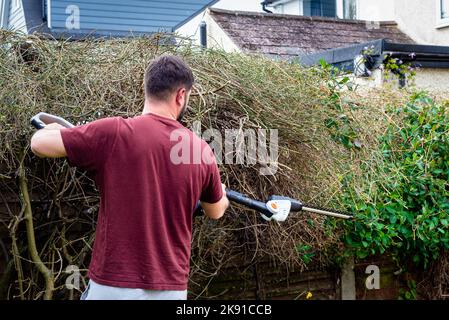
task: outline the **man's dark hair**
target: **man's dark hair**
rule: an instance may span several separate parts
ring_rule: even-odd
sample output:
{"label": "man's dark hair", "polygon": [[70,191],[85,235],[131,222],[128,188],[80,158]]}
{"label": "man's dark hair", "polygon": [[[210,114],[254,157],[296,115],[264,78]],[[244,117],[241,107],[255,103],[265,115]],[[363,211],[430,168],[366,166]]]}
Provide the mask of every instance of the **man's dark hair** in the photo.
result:
{"label": "man's dark hair", "polygon": [[186,88],[186,90],[190,90],[192,88],[194,81],[193,73],[187,64],[179,57],[171,55],[164,55],[153,60],[147,69],[145,75],[145,92],[146,96],[160,100],[167,100],[168,97],[177,90],[182,87]]}

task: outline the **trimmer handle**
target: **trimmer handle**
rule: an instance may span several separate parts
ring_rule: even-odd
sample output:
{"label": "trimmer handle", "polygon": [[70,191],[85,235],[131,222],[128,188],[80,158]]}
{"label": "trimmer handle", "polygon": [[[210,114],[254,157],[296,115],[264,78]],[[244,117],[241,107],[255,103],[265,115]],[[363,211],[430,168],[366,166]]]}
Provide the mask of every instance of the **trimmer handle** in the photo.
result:
{"label": "trimmer handle", "polygon": [[229,200],[243,205],[255,210],[263,214],[268,217],[270,217],[274,214],[268,210],[265,202],[260,201],[252,199],[243,194],[240,193],[229,189],[226,189],[226,194]]}
{"label": "trimmer handle", "polygon": [[[287,197],[277,196],[271,196],[266,203],[258,200],[252,199],[245,195],[230,189],[226,189],[226,195],[229,200],[236,203],[240,204],[257,211],[261,214],[262,218],[268,221],[272,220],[281,221],[285,221],[291,211],[300,211],[303,207],[301,202]],[[199,201],[194,211],[196,215],[200,215],[201,209]]]}
{"label": "trimmer handle", "polygon": [[53,123],[57,123],[67,128],[71,128],[75,126],[74,125],[66,120],[60,117],[43,112],[41,112],[31,118],[31,125],[32,125],[37,129],[42,129],[47,125]]}
{"label": "trimmer handle", "polygon": [[[245,195],[229,189],[226,189],[226,195],[229,200],[233,202],[238,203],[255,210],[262,214],[266,217],[271,218],[274,214],[268,210],[266,203],[256,200],[249,198]],[[202,210],[199,201],[194,210],[194,216],[201,215]]]}

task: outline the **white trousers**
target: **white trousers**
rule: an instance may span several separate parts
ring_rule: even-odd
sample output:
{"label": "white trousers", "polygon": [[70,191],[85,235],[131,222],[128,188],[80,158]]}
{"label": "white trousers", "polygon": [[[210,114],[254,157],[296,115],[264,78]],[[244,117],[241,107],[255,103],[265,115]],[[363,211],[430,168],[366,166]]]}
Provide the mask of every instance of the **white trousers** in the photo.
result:
{"label": "white trousers", "polygon": [[170,290],[150,290],[130,288],[126,288],[107,286],[99,284],[91,280],[89,280],[88,286],[81,296],[81,300],[187,300],[187,290],[180,291]]}

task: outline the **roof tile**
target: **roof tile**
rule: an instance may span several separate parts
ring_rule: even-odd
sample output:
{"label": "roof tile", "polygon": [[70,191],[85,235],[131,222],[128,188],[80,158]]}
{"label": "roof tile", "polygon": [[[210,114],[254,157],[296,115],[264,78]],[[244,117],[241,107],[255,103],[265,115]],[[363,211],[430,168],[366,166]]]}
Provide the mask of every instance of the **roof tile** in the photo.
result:
{"label": "roof tile", "polygon": [[235,43],[239,47],[246,52],[261,53],[267,55],[279,55],[286,58],[295,56],[301,53],[310,53],[380,39],[384,39],[398,43],[414,43],[410,38],[399,30],[395,22],[381,22],[376,29],[365,21],[344,20],[335,18],[312,17],[248,12],[232,11],[212,8],[208,11],[213,18]]}

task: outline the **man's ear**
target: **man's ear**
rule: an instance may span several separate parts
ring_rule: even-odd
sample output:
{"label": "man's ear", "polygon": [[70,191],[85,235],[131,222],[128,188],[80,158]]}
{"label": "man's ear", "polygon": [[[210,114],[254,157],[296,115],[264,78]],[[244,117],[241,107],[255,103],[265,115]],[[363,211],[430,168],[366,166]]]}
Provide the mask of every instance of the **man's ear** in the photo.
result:
{"label": "man's ear", "polygon": [[187,96],[187,90],[185,88],[181,88],[177,91],[176,98],[176,102],[180,107],[184,106]]}

